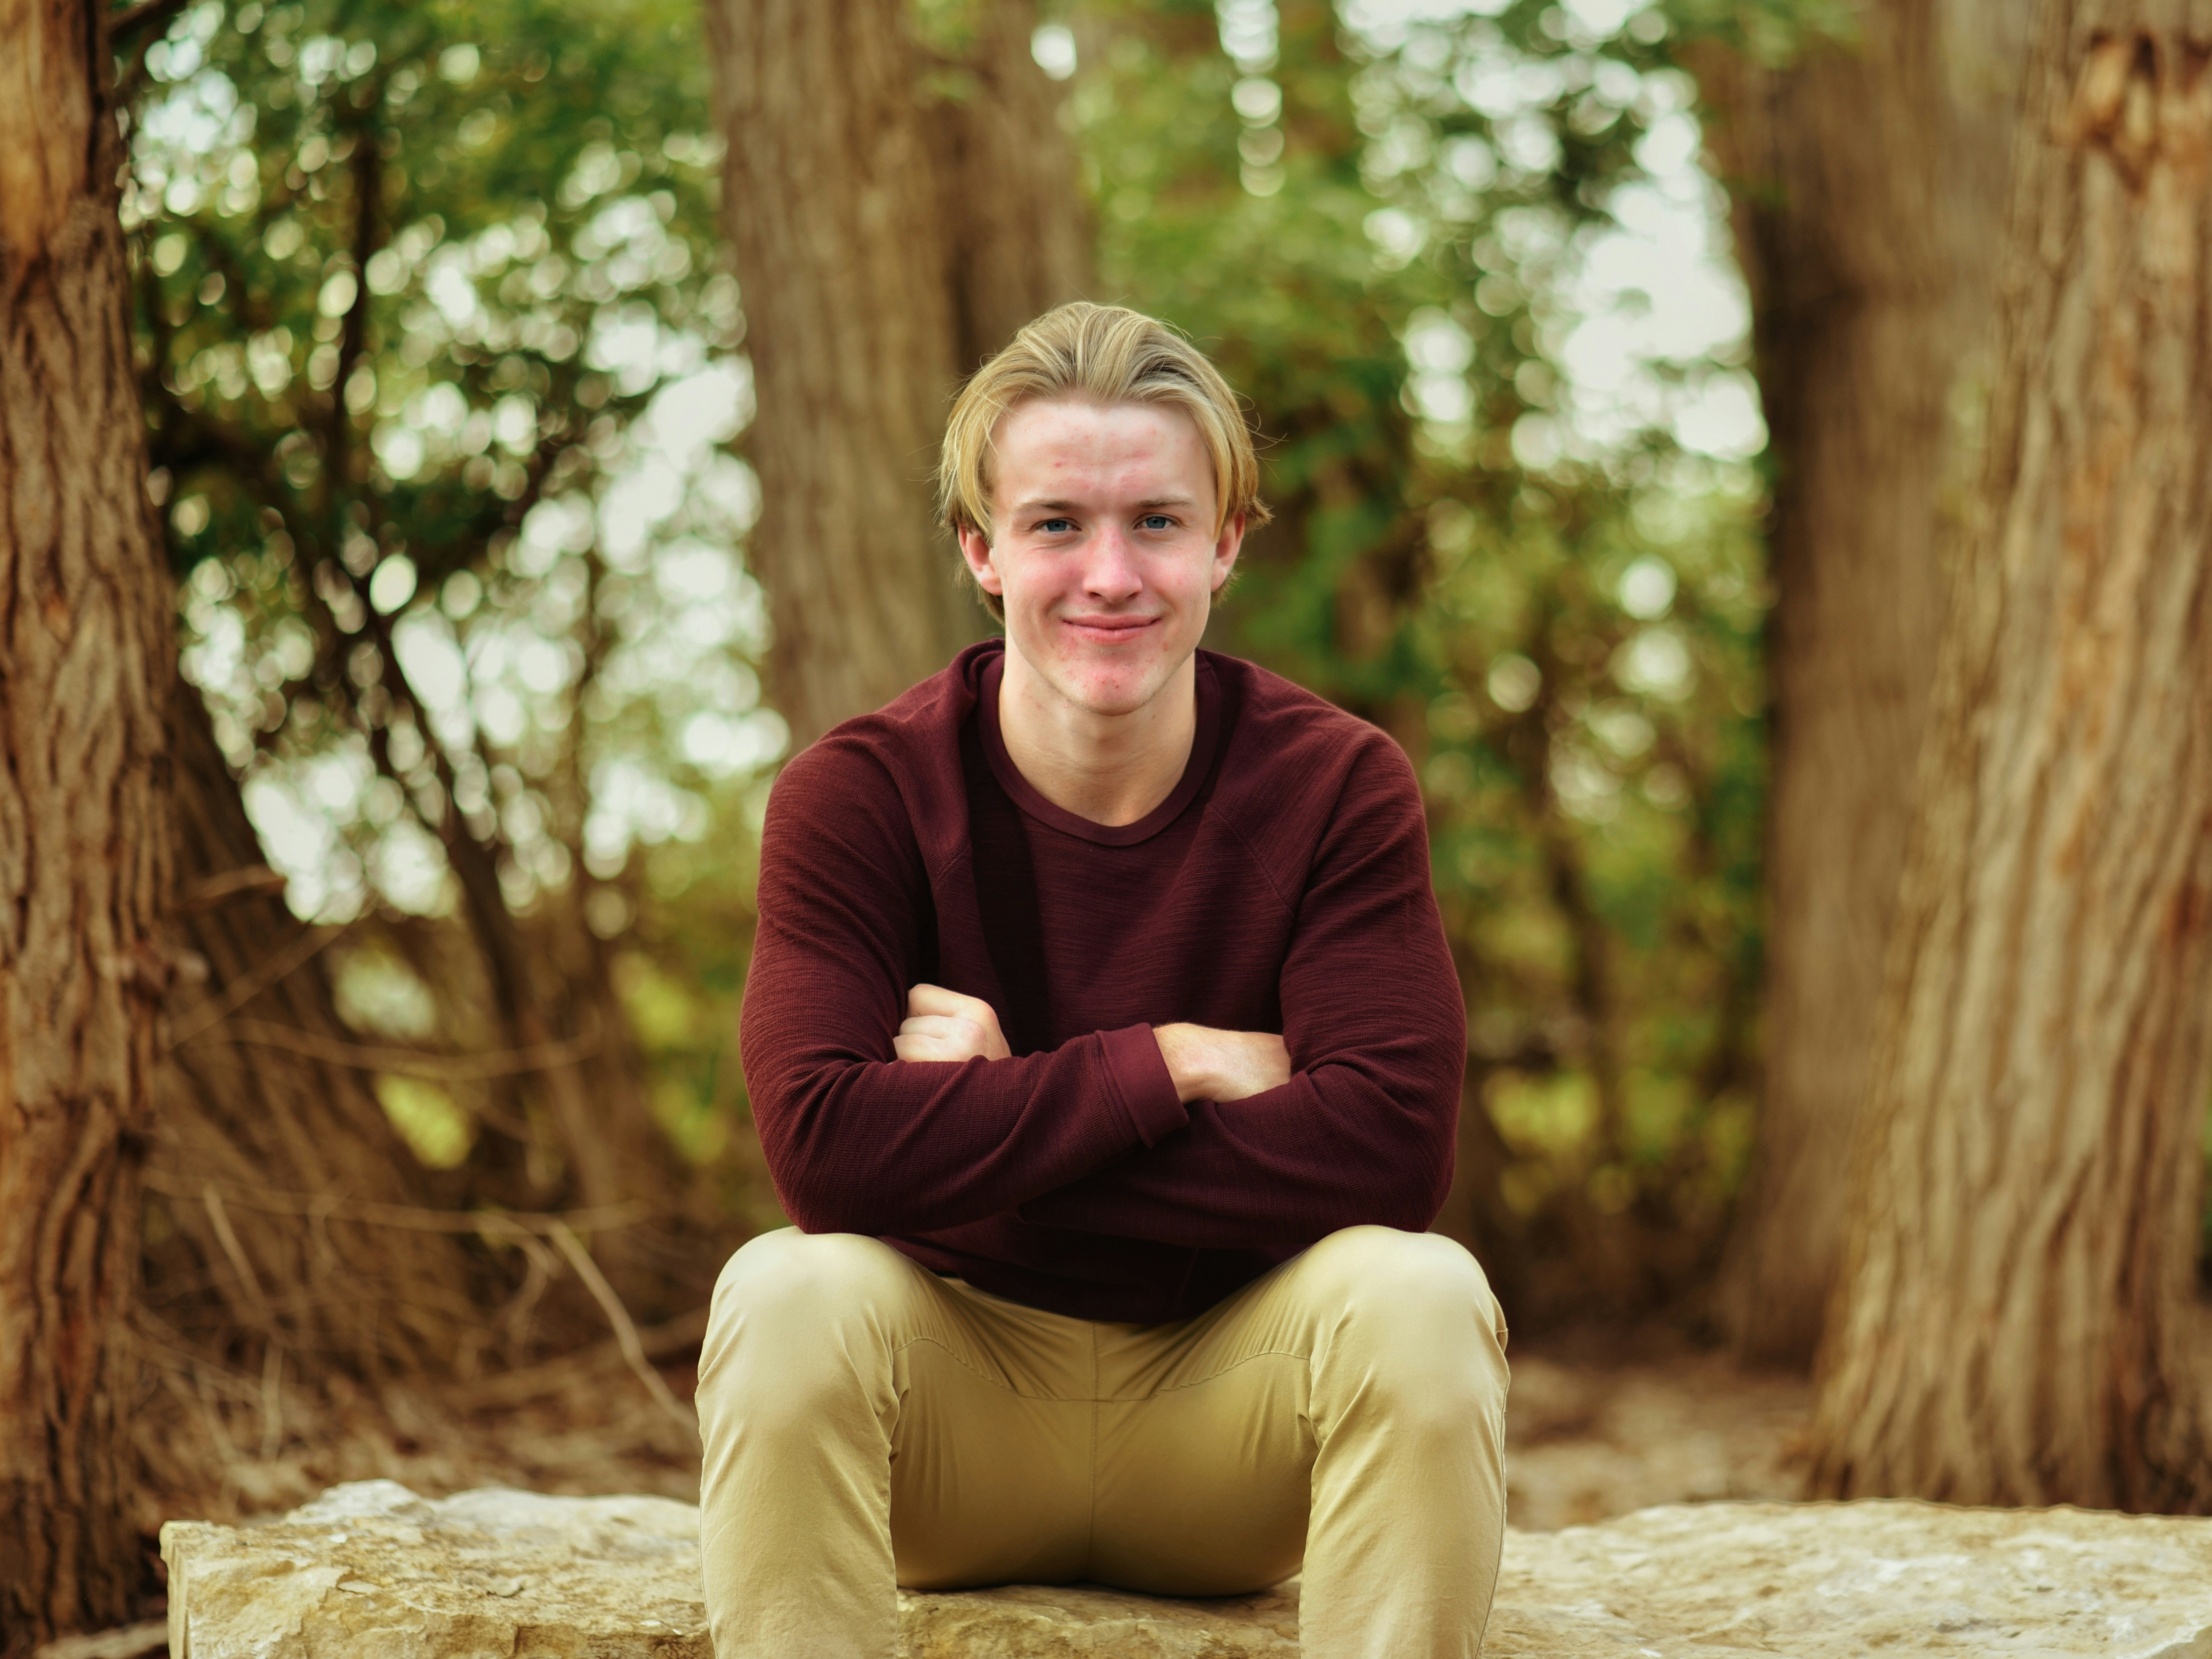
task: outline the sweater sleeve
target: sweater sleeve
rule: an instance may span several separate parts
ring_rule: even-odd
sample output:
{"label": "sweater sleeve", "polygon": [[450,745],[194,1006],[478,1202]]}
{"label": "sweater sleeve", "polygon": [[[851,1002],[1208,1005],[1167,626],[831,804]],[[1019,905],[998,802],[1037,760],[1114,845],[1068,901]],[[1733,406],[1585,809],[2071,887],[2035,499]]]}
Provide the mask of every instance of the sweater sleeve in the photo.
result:
{"label": "sweater sleeve", "polygon": [[1199,1248],[1246,1248],[1308,1243],[1346,1226],[1372,1222],[1417,1231],[1431,1222],[1451,1182],[1465,1054],[1465,1007],[1431,890],[1425,818],[1410,766],[1395,745],[1378,738],[1354,763],[1297,898],[1297,923],[1279,981],[1284,1034],[1295,1073],[1285,1086],[1233,1102],[1194,1105],[1186,1131],[1022,1206],[1023,1218],[1043,1224]]}
{"label": "sweater sleeve", "polygon": [[874,1234],[936,1231],[1005,1212],[1180,1128],[1187,1119],[1146,1027],[1085,1036],[1053,1050],[996,1060],[898,1062],[892,1054],[909,986],[924,974],[933,911],[927,872],[896,785],[866,749],[832,738],[793,761],[772,795],[763,836],[758,926],[741,1018],[741,1046],[750,1098],[770,1172],[787,1213],[805,1231]]}

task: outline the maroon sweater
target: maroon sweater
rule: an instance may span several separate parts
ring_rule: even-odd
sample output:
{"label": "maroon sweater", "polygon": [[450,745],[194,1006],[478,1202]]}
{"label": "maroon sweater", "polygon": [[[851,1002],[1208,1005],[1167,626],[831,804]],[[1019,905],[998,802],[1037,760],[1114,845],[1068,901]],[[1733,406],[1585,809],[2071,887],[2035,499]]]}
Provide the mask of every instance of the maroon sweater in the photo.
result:
{"label": "maroon sweater", "polygon": [[[1102,827],[1053,805],[1023,780],[1006,755],[995,714],[1003,646],[979,645],[879,712],[842,724],[787,764],[770,798],[763,843],[758,934],[743,1009],[742,1048],[753,1112],[784,1208],[803,1230],[874,1234],[928,1267],[1018,1302],[1084,1318],[1150,1322],[1192,1316],[1330,1231],[1362,1222],[1425,1228],[1450,1182],[1464,1055],[1464,1006],[1431,893],[1422,803],[1405,756],[1378,730],[1248,662],[1200,653],[1197,736],[1178,787],[1141,822]],[[1285,1086],[1231,1103],[1180,1103],[1151,1026],[1180,1021],[1284,1035],[1294,1074]],[[922,981],[983,999],[997,1010],[1011,1058],[901,1063],[891,1057],[908,987]]]}

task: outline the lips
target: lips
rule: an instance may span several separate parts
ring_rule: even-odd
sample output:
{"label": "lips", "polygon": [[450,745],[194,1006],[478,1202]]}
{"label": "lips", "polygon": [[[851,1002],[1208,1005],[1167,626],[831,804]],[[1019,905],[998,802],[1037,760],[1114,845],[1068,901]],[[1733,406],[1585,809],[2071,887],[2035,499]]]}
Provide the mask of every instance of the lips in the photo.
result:
{"label": "lips", "polygon": [[1109,641],[1120,641],[1135,637],[1160,620],[1158,617],[1063,617],[1063,624],[1085,637]]}

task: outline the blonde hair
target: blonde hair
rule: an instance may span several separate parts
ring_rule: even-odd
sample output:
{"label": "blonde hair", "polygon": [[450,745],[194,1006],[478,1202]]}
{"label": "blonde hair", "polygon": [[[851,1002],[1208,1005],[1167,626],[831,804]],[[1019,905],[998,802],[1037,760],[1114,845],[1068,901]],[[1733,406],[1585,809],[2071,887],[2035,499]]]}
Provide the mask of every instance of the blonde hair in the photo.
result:
{"label": "blonde hair", "polygon": [[[941,449],[938,478],[939,513],[950,528],[991,536],[989,466],[998,422],[1019,404],[1039,399],[1079,399],[1103,404],[1158,404],[1176,407],[1192,421],[1211,457],[1217,494],[1216,536],[1234,515],[1242,515],[1248,528],[1267,522],[1271,514],[1258,496],[1259,467],[1240,401],[1212,363],[1182,336],[1163,323],[1128,308],[1077,301],[1062,305],[1033,320],[971,377],[955,399]],[[1000,607],[986,594],[985,602],[996,616]]]}

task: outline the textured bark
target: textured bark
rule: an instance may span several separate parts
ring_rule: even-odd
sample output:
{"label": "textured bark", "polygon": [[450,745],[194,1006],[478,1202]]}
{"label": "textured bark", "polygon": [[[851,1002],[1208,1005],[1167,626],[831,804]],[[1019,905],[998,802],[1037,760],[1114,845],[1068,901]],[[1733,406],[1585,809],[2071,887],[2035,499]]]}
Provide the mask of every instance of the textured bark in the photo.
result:
{"label": "textured bark", "polygon": [[116,1623],[129,1614],[138,1575],[122,1478],[122,1331],[137,1255],[140,1163],[151,1094],[156,1006],[174,962],[159,935],[171,874],[163,714],[174,662],[166,575],[144,489],[145,464],[128,325],[126,258],[115,209],[119,141],[99,88],[105,50],[96,15],[79,0],[8,0],[0,5],[0,1650],[19,1654],[56,1630]]}
{"label": "textured bark", "polygon": [[1741,1350],[1759,1360],[1809,1363],[1840,1250],[1850,1134],[1868,1083],[1867,1059],[1910,812],[1909,793],[1941,621],[1947,484],[1966,476],[1954,444],[1954,391],[1987,370],[1988,330],[2018,70],[2034,0],[1867,0],[1854,46],[1820,43],[1779,72],[1723,59],[1705,64],[1716,150],[1735,192],[1738,250],[1753,294],[1758,369],[1778,471],[1771,541],[1776,603],[1769,624],[1773,769],[1767,854],[1766,1055],[1758,1158],[1723,1272],[1721,1312]]}
{"label": "textured bark", "polygon": [[2178,1510],[2212,1509],[2194,1305],[2212,943],[2212,6],[2203,0],[2060,0],[2040,21],[2015,176],[1990,437],[1942,648],[1856,1173],[1850,1248],[1826,1344],[1814,1429],[1815,1489],[1832,1495],[1905,1493],[1969,1503]]}
{"label": "textured bark", "polygon": [[746,551],[770,599],[769,693],[800,746],[838,720],[875,707],[942,665],[981,621],[949,546],[933,524],[931,475],[949,401],[960,377],[1028,318],[1079,291],[1088,268],[1087,241],[1070,152],[1054,119],[1051,89],[1029,56],[1031,6],[1013,2],[971,7],[975,31],[957,59],[926,50],[914,35],[908,0],[709,0],[704,15],[717,73],[718,116],[729,148],[725,190],[757,392],[758,415],[747,449],[762,482],[763,508]]}
{"label": "textured bark", "polygon": [[1091,282],[1091,235],[1079,191],[1073,149],[1059,124],[1060,90],[1037,69],[1030,46],[1036,19],[1031,3],[997,3],[974,6],[976,33],[953,91],[926,108],[934,138],[944,219],[950,231],[950,282],[956,320],[955,373],[967,374],[1042,311],[1084,292]]}

